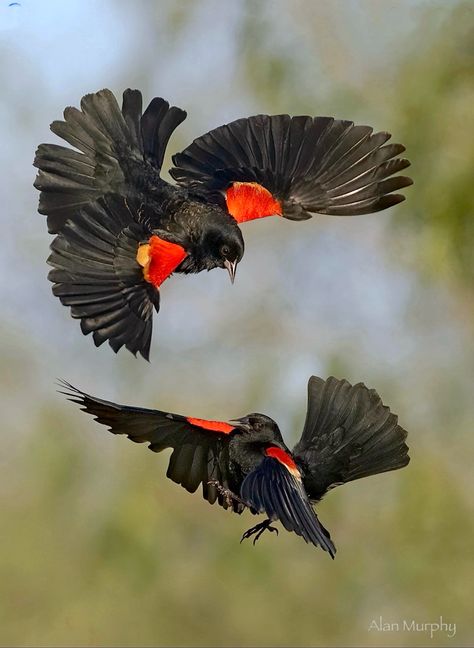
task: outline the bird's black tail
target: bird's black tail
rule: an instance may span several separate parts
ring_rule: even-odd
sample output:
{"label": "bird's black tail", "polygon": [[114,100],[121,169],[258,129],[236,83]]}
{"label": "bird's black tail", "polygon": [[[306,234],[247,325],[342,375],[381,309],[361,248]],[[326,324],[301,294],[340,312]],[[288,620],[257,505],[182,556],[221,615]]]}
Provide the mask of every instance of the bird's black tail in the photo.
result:
{"label": "bird's black tail", "polygon": [[108,194],[126,195],[131,173],[136,165],[148,161],[159,171],[161,167],[166,146],[173,131],[186,118],[186,112],[171,106],[162,98],[154,98],[142,116],[142,94],[137,90],[125,90],[121,110],[111,90],[103,89],[96,93],[85,95],[81,101],[81,109],[67,107],[64,112],[64,121],[54,121],[51,125],[51,130],[77,150],[54,144],[40,144],[33,164],[40,170],[34,184],[41,192],[38,212],[48,215],[48,228],[51,233],[58,233],[63,227],[67,219],[75,216],[81,208],[87,206]]}
{"label": "bird's black tail", "polygon": [[329,489],[340,484],[364,477],[401,468],[409,463],[408,448],[405,442],[407,432],[398,425],[398,419],[382,401],[377,392],[360,383],[353,386],[346,380],[341,380],[331,377],[326,380],[312,376],[308,385],[308,409],[302,437],[292,452],[298,464],[303,467],[305,487],[311,499],[319,499]]}

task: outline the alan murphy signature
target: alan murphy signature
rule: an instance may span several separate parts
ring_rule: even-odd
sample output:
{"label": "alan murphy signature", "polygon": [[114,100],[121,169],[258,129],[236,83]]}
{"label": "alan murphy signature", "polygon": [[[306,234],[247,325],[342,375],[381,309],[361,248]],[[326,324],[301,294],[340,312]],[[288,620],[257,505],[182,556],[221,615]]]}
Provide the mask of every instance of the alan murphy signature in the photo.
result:
{"label": "alan murphy signature", "polygon": [[437,621],[429,622],[421,622],[414,619],[406,619],[396,622],[388,622],[382,616],[372,620],[369,625],[368,631],[385,632],[419,632],[429,634],[431,640],[437,632],[444,632],[448,638],[453,638],[457,632],[456,623],[449,623],[445,621],[441,615]]}

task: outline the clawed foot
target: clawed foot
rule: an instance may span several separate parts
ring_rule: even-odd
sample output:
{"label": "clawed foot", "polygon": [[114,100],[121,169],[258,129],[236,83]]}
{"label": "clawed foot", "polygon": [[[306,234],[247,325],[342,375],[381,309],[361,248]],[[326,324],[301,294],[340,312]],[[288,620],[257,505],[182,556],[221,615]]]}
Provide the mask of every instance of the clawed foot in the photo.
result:
{"label": "clawed foot", "polygon": [[216,480],[211,480],[207,482],[210,485],[214,485],[219,493],[223,496],[225,500],[228,507],[232,506],[233,500],[241,504],[246,505],[243,501],[231,491],[223,486]]}
{"label": "clawed foot", "polygon": [[271,526],[271,520],[267,519],[253,527],[249,529],[243,534],[240,542],[254,535],[256,536],[253,540],[253,546],[260,537],[265,530],[270,530],[268,531],[273,532],[280,533],[276,527]]}

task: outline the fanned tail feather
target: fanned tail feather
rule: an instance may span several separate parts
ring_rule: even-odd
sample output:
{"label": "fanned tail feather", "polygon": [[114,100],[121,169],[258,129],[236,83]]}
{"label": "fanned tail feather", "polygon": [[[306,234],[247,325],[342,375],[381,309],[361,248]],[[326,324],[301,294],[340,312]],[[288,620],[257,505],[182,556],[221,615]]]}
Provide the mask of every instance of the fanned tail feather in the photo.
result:
{"label": "fanned tail feather", "polygon": [[331,376],[326,381],[313,376],[308,383],[308,410],[302,437],[293,450],[293,455],[303,471],[305,488],[312,499],[318,499],[330,488],[346,482],[372,475],[401,468],[409,463],[408,448],[405,442],[407,433],[398,423],[398,419],[382,401],[377,392],[360,383],[353,386],[346,380],[339,380]]}

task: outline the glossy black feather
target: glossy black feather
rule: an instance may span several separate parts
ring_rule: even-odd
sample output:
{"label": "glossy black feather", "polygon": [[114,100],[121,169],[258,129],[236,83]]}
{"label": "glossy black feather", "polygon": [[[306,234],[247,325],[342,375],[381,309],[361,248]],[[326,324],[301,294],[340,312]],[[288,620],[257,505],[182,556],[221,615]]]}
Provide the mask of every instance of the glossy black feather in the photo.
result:
{"label": "glossy black feather", "polygon": [[143,145],[143,150],[146,156],[150,157],[154,165],[161,169],[166,147],[171,135],[177,127],[186,117],[186,112],[176,107],[170,107],[168,102],[160,98],[155,98],[150,103],[141,119],[141,129]]}
{"label": "glossy black feather", "polygon": [[137,90],[128,89],[123,92],[122,110],[122,114],[128,129],[134,148],[142,152],[143,150],[143,145],[141,129],[142,107],[142,97],[141,92]]}
{"label": "glossy black feather", "polygon": [[407,465],[409,461],[408,448],[405,442],[407,432],[398,425],[397,416],[384,406],[377,392],[360,383],[353,386],[346,380],[341,380],[331,377],[326,380],[313,376],[308,383],[308,408],[302,436],[291,452],[302,471],[305,488],[311,499],[319,500],[330,487],[374,474],[398,469]]}

